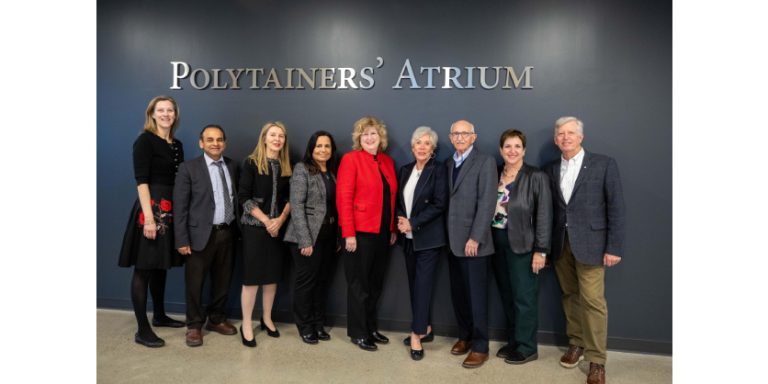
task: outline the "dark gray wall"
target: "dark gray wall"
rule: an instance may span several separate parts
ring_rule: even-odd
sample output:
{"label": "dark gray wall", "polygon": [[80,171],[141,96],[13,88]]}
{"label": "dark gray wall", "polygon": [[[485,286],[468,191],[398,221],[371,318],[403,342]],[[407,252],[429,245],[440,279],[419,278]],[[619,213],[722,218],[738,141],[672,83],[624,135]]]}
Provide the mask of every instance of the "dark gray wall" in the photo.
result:
{"label": "dark gray wall", "polygon": [[[577,115],[585,121],[585,149],[615,157],[621,170],[627,206],[626,254],[621,264],[607,272],[606,293],[609,305],[609,348],[672,353],[671,42],[671,1],[431,1],[331,2],[309,1],[98,1],[98,96],[97,161],[98,181],[97,302],[100,307],[130,308],[129,283],[131,270],[115,266],[128,212],[136,197],[130,147],[143,125],[143,112],[149,99],[157,94],[171,94],[181,105],[181,128],[178,133],[189,159],[200,154],[195,137],[205,123],[216,122],[228,131],[228,156],[242,159],[253,149],[262,123],[277,119],[286,123],[293,160],[297,160],[311,132],[320,128],[333,132],[343,153],[350,148],[352,122],[366,114],[377,115],[389,126],[391,153],[398,166],[410,161],[409,135],[417,125],[429,125],[440,133],[439,160],[451,155],[447,134],[451,122],[463,117],[475,123],[478,133],[477,147],[498,157],[497,140],[502,130],[512,127],[523,130],[529,137],[526,161],[539,166],[558,158],[552,139],[552,124],[559,115]],[[369,90],[195,90],[185,81],[183,90],[170,90],[172,75],[170,61],[184,61],[201,68],[284,67],[374,67],[378,55],[386,62],[374,75],[376,86]],[[406,58],[417,66],[534,66],[531,90],[391,89]],[[402,252],[393,249],[379,315],[384,328],[406,330],[411,320]],[[550,268],[541,278],[541,342],[563,343],[564,324],[556,280]],[[451,334],[455,331],[446,262],[440,263],[434,302],[434,322],[437,333]],[[346,289],[340,264],[331,290],[330,311],[333,321],[342,324],[346,308]],[[184,302],[182,268],[170,270],[166,299],[171,310],[183,312]],[[503,319],[494,281],[489,299],[492,336],[501,339]],[[290,291],[287,283],[280,286],[275,318],[290,322]],[[239,264],[230,299],[232,315],[239,317]]]}

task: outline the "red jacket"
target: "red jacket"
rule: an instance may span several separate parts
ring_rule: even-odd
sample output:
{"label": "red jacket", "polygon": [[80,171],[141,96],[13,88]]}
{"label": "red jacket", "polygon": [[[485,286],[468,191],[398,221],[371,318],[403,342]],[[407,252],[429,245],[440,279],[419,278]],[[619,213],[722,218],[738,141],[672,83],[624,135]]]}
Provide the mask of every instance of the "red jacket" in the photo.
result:
{"label": "red jacket", "polygon": [[390,212],[389,232],[395,232],[394,213],[397,188],[397,182],[393,160],[384,153],[378,153],[375,160],[373,155],[363,150],[355,150],[343,156],[338,170],[336,200],[342,237],[345,238],[355,236],[355,232],[379,233],[382,218],[383,200],[383,186],[379,169],[389,184]]}

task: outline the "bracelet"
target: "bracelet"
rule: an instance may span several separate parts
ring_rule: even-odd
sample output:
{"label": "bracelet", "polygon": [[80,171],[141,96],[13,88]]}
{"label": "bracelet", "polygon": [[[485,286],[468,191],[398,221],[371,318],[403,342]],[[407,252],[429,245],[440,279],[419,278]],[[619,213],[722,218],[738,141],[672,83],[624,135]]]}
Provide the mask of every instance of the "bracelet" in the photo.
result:
{"label": "bracelet", "polygon": [[144,223],[145,227],[147,225],[156,225],[156,223],[154,222],[146,222]]}

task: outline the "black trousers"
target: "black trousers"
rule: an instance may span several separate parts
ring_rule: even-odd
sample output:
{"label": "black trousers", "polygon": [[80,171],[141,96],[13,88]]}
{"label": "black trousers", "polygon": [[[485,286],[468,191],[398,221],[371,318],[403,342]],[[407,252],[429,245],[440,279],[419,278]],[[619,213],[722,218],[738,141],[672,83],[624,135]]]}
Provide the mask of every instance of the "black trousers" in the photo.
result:
{"label": "black trousers", "polygon": [[310,257],[301,255],[299,247],[294,243],[289,243],[289,248],[295,267],[295,276],[293,292],[293,309],[295,321],[300,334],[304,335],[321,330],[324,324],[328,290],[336,264],[336,224],[324,224],[321,228],[313,248],[313,252]]}
{"label": "black trousers", "polygon": [[[186,299],[186,316],[187,328],[201,329],[207,317],[211,323],[220,323],[226,320],[226,312],[227,296],[231,281],[233,266],[233,235],[231,229],[227,228],[212,231],[206,247],[201,251],[192,251],[191,255],[187,256],[185,267]],[[209,273],[211,278],[210,293],[211,298],[207,309],[203,310],[202,297],[202,291],[206,277]]]}
{"label": "black trousers", "polygon": [[353,338],[368,338],[373,332],[379,330],[376,316],[378,301],[382,292],[383,282],[388,262],[390,232],[383,230],[381,234],[364,233],[356,232],[357,248],[355,252],[344,251],[345,274],[348,286],[348,307],[347,316],[348,320],[347,335]]}
{"label": "black trousers", "polygon": [[408,238],[404,239],[403,248],[409,284],[412,314],[412,321],[411,330],[419,335],[427,333],[427,327],[431,322],[431,304],[434,281],[434,274],[441,251],[441,247],[417,251],[413,251],[413,241]]}
{"label": "black trousers", "polygon": [[460,257],[450,254],[449,259],[449,270],[451,285],[451,297],[459,329],[459,339],[471,342],[471,350],[475,352],[488,353],[489,345],[488,333],[487,298],[488,284],[487,280],[490,256]]}

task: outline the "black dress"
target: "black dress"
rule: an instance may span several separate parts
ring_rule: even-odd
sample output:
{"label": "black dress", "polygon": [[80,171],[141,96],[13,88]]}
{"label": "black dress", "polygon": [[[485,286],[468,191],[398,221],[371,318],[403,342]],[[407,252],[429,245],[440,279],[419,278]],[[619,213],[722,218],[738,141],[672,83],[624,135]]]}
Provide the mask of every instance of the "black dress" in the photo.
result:
{"label": "black dress", "polygon": [[135,178],[138,185],[149,184],[154,221],[158,224],[156,240],[149,240],[143,234],[144,215],[137,197],[130,214],[124,236],[118,263],[120,267],[134,266],[138,269],[166,269],[183,264],[183,257],[175,250],[173,230],[172,196],[175,177],[179,164],[184,161],[183,147],[181,142],[175,139],[171,144],[154,134],[145,131],[135,141],[133,147],[133,158]]}
{"label": "black dress", "polygon": [[258,173],[258,169],[251,159],[247,158],[242,167],[238,193],[238,201],[242,202],[244,211],[240,220],[241,224],[243,247],[243,285],[260,285],[277,283],[282,277],[284,264],[288,259],[287,248],[282,239],[287,224],[282,225],[279,237],[271,237],[263,224],[249,213],[256,206],[271,219],[280,216],[289,199],[289,176],[280,176],[281,172],[279,161],[268,158],[268,173],[264,175]]}

